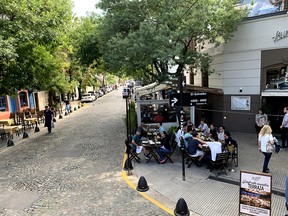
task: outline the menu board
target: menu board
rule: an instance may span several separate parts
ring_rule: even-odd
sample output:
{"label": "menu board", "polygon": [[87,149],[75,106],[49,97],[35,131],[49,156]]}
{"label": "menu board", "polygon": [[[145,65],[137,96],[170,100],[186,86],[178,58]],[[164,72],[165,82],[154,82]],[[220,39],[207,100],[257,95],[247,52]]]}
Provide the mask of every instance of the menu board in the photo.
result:
{"label": "menu board", "polygon": [[271,196],[272,180],[272,176],[269,174],[260,173],[256,172],[240,171],[240,191],[239,208],[239,212],[249,215],[258,216],[271,216]]}

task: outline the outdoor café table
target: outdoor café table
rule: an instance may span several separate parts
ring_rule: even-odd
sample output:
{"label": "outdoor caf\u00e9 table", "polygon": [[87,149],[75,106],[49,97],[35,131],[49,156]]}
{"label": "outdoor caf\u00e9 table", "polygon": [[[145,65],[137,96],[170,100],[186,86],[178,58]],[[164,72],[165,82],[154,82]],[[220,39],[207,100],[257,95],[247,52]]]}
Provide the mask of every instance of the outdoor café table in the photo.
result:
{"label": "outdoor caf\u00e9 table", "polygon": [[28,125],[31,124],[33,125],[34,122],[36,124],[36,128],[37,126],[38,121],[37,118],[26,118],[25,120],[24,118],[25,125],[27,122]]}
{"label": "outdoor caf\u00e9 table", "polygon": [[2,130],[7,134],[9,134],[9,138],[13,138],[13,133],[18,132],[18,126],[3,126],[5,127],[1,127],[0,130]]}
{"label": "outdoor caf\u00e9 table", "polygon": [[1,120],[0,121],[0,126],[2,124],[8,126],[12,125],[14,121],[12,120],[14,119],[3,119]]}
{"label": "outdoor caf\u00e9 table", "polygon": [[156,163],[160,164],[160,163],[158,159],[158,157],[156,153],[156,150],[161,147],[161,146],[160,142],[156,142],[156,144],[154,141],[150,140],[146,141],[142,141],[142,146],[146,148],[145,149],[152,155],[150,156],[153,156],[146,161],[147,164],[151,159],[152,157],[158,162]]}
{"label": "outdoor caf\u00e9 table", "polygon": [[157,136],[157,132],[147,132],[147,137],[151,140],[155,140],[155,139]]}

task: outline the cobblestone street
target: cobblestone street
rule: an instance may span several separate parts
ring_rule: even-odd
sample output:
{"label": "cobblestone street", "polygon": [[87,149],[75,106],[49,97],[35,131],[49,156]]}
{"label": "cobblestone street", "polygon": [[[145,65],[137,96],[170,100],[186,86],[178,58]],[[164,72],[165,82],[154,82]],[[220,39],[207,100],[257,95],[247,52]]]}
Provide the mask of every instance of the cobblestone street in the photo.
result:
{"label": "cobblestone street", "polygon": [[41,124],[39,133],[32,133],[28,139],[21,139],[15,140],[16,146],[1,148],[0,153],[0,215],[88,215],[168,215],[163,211],[151,203],[127,185],[121,176],[124,148],[124,141],[126,132],[124,124],[125,102],[121,95],[121,90],[112,92],[65,117],[55,123],[55,127],[49,136],[45,127]]}

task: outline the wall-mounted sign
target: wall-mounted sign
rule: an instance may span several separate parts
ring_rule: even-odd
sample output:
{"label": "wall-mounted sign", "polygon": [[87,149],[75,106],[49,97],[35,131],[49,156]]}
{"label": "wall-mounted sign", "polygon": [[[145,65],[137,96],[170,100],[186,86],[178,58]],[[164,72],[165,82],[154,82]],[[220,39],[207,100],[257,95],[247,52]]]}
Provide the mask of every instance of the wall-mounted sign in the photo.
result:
{"label": "wall-mounted sign", "polygon": [[285,38],[288,38],[288,29],[286,30],[285,30],[281,32],[282,31],[277,31],[275,35],[275,36],[272,37],[273,41],[274,39],[274,43],[275,43]]}
{"label": "wall-mounted sign", "polygon": [[271,200],[272,176],[269,174],[260,173],[256,172],[241,171],[240,176],[240,189],[239,208],[239,212],[249,215],[258,216],[271,216]]}
{"label": "wall-mounted sign", "polygon": [[231,96],[231,110],[250,110],[251,102],[250,104],[251,98],[250,96]]}

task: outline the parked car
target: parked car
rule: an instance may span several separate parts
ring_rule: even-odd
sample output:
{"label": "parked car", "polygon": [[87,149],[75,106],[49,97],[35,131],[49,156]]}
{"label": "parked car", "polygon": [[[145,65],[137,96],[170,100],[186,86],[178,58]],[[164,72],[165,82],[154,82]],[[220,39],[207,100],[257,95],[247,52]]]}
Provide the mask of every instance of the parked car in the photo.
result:
{"label": "parked car", "polygon": [[98,90],[97,93],[98,91],[99,97],[102,97],[104,94],[102,90]]}
{"label": "parked car", "polygon": [[125,88],[124,86],[122,93],[123,98],[129,97],[130,95],[130,88]]}
{"label": "parked car", "polygon": [[99,97],[99,93],[96,91],[88,91],[88,93],[92,94],[95,98],[95,100]]}
{"label": "parked car", "polygon": [[95,96],[94,96],[90,93],[86,93],[82,95],[81,102],[93,102],[95,100]]}

